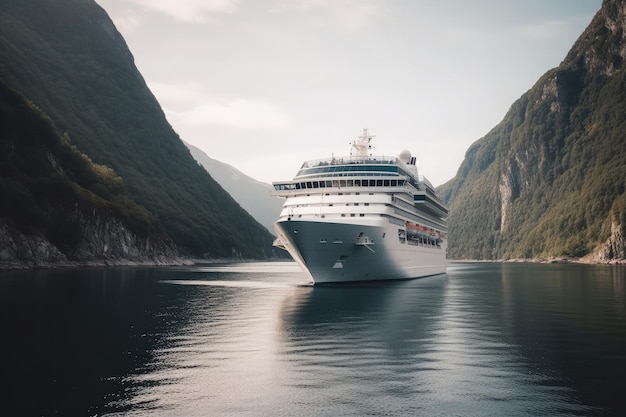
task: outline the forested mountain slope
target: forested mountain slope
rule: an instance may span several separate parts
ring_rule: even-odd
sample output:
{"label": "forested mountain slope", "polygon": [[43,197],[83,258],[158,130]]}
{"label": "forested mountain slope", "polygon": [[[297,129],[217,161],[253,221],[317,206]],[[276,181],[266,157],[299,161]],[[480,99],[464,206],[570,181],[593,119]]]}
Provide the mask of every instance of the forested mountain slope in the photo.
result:
{"label": "forested mountain slope", "polygon": [[455,259],[497,259],[569,256],[601,261],[624,258],[624,240],[626,217],[626,0],[605,0],[601,8],[560,65],[549,71],[526,93],[512,105],[502,122],[469,148],[455,178],[440,187],[439,191],[449,205],[449,256]]}
{"label": "forested mountain slope", "polygon": [[273,223],[276,221],[280,214],[284,200],[269,194],[273,187],[269,184],[260,182],[246,175],[232,166],[209,157],[204,151],[190,144],[185,144],[190,150],[192,155],[227,192],[249,213],[260,223],[273,233]]}
{"label": "forested mountain slope", "polygon": [[191,156],[189,152],[167,121],[162,110],[135,66],[130,51],[104,10],[92,0],[30,0],[26,1],[0,0],[0,71],[7,84],[17,90],[49,116],[60,132],[69,134],[74,145],[96,163],[109,166],[122,177],[129,196],[156,216],[182,253],[200,257],[233,257],[264,258],[273,256],[273,236],[234,201]]}
{"label": "forested mountain slope", "polygon": [[32,104],[6,86],[0,78],[0,215],[0,265],[42,265],[69,261],[80,262],[104,262],[125,260],[135,262],[166,263],[175,262],[176,249],[155,217],[129,199],[119,176],[108,167],[95,164],[71,145],[69,137],[60,135],[55,129],[51,120]]}

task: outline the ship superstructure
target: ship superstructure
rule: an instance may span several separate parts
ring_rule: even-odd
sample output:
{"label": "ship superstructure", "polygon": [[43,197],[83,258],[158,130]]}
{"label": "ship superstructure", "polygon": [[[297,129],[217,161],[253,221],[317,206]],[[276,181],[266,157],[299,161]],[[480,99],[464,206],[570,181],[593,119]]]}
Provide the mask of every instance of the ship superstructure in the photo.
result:
{"label": "ship superstructure", "polygon": [[272,194],[286,199],[280,216],[274,225],[277,236],[275,245],[287,250],[316,284],[325,283],[414,278],[445,273],[447,248],[447,207],[437,196],[431,183],[418,173],[415,157],[408,151],[403,151],[396,157],[374,156],[370,154],[372,137],[365,128],[353,142],[350,156],[306,161],[293,180],[273,183],[274,189]]}

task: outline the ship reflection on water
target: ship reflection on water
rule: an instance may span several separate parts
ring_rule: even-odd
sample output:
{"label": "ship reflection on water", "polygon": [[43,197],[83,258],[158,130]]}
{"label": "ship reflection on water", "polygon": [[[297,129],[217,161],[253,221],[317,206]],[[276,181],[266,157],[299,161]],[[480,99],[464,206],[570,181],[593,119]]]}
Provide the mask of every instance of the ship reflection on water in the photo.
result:
{"label": "ship reflection on water", "polygon": [[3,340],[0,353],[10,359],[0,377],[8,388],[4,410],[13,415],[243,415],[355,416],[380,415],[469,415],[492,416],[563,415],[626,415],[621,369],[626,368],[626,268],[573,265],[520,265],[477,263],[452,263],[445,274],[414,280],[317,287],[310,285],[295,263],[250,263],[186,268],[27,271],[0,273]]}

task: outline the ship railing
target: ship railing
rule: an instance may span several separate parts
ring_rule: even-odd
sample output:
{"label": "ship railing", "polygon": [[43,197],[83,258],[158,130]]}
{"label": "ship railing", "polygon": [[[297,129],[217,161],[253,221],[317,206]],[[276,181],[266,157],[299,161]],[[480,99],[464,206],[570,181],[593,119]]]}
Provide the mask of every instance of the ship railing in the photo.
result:
{"label": "ship railing", "polygon": [[312,168],[315,167],[333,165],[360,164],[396,164],[400,163],[404,165],[398,158],[385,156],[375,156],[361,157],[355,156],[339,157],[335,157],[305,161],[300,169]]}

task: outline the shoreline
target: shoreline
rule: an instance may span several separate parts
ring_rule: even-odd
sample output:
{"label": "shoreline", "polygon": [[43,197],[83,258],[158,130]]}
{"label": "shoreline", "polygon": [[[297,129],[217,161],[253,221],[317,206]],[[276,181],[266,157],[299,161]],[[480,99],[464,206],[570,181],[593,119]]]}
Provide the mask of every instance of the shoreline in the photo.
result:
{"label": "shoreline", "polygon": [[552,258],[519,258],[505,259],[483,260],[459,259],[449,259],[448,262],[453,263],[457,262],[458,263],[531,263],[554,264],[575,264],[598,265],[626,265],[626,259],[615,259],[600,261],[581,258],[557,257]]}
{"label": "shoreline", "polygon": [[126,267],[163,267],[212,265],[225,263],[268,262],[290,261],[282,258],[270,259],[247,259],[233,258],[203,259],[180,257],[153,260],[155,259],[138,259],[134,260],[126,259],[112,259],[81,261],[38,262],[34,261],[17,262],[11,261],[0,261],[0,271],[23,270],[53,269],[66,268],[103,268]]}
{"label": "shoreline", "polygon": [[145,259],[136,260],[122,259],[88,260],[90,261],[70,261],[48,262],[24,261],[26,262],[12,262],[6,261],[0,262],[0,271],[5,270],[51,269],[66,268],[90,268],[113,267],[133,267],[156,266],[174,266],[193,265],[194,262],[185,258],[170,258],[161,260]]}

